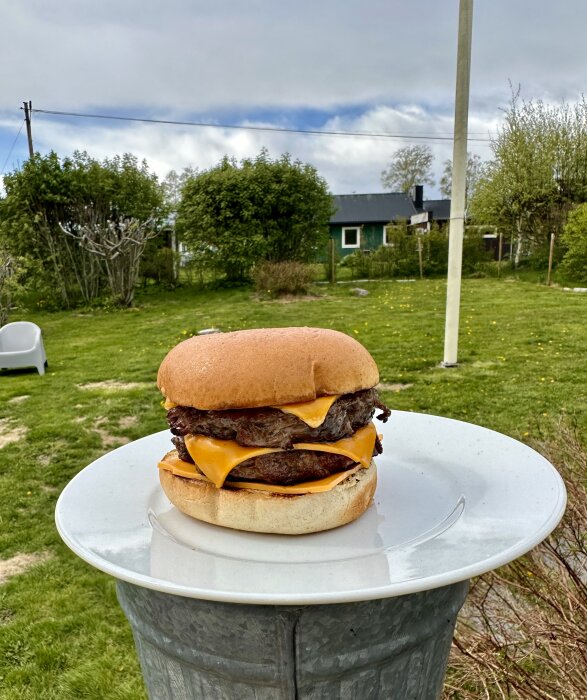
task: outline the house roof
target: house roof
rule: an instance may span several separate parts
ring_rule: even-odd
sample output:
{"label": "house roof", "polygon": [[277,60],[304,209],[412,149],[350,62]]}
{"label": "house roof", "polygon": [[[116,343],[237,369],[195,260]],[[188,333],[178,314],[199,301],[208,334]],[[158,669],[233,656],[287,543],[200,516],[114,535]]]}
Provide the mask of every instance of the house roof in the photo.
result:
{"label": "house roof", "polygon": [[450,219],[450,213],[451,199],[443,199],[441,200],[425,200],[423,203],[423,211],[431,212],[433,221],[441,221]]}
{"label": "house roof", "polygon": [[336,211],[330,220],[330,224],[350,224],[383,223],[401,220],[409,220],[417,211],[411,198],[406,193],[378,193],[376,194],[365,194],[333,195]]}

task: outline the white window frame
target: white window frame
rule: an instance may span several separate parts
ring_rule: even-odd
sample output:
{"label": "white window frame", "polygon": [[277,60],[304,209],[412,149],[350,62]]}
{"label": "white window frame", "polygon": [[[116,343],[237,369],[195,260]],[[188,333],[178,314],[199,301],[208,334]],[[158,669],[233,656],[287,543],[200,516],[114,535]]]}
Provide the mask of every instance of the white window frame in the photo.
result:
{"label": "white window frame", "polygon": [[[361,226],[349,226],[347,227],[342,227],[342,233],[341,244],[342,248],[360,248],[361,242]],[[346,231],[348,230],[357,231],[357,240],[356,244],[346,244]]]}
{"label": "white window frame", "polygon": [[388,231],[391,227],[390,223],[385,225],[383,225],[382,229],[382,244],[383,246],[387,246],[392,245],[387,239],[387,235]]}

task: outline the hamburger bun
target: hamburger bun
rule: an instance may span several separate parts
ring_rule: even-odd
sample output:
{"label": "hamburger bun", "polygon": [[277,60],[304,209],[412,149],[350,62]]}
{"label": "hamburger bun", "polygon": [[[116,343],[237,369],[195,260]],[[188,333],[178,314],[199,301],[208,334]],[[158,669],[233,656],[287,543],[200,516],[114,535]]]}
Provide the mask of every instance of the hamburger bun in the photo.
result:
{"label": "hamburger bun", "polygon": [[372,500],[377,481],[376,467],[373,461],[368,469],[360,469],[329,491],[299,495],[287,495],[265,491],[229,488],[217,488],[211,483],[177,476],[166,470],[160,470],[160,483],[169,500],[182,512],[194,518],[213,524],[239,530],[267,533],[295,535],[312,533],[335,528],[355,520],[366,511]]}
{"label": "hamburger bun", "polygon": [[368,351],[358,342],[344,333],[320,328],[293,327],[260,329],[196,336],[182,342],[172,349],[164,359],[158,372],[157,385],[165,397],[176,404],[206,410],[220,410],[282,405],[313,400],[321,396],[345,394],[373,387],[379,382],[377,366]]}
{"label": "hamburger bun", "polygon": [[319,328],[291,327],[259,329],[195,336],[180,343],[165,356],[158,373],[157,384],[166,400],[164,404],[175,450],[170,451],[159,463],[160,483],[170,502],[185,514],[208,523],[245,531],[297,535],[332,529],[355,520],[370,506],[378,477],[372,456],[381,453],[381,444],[372,420],[376,408],[383,412],[376,418],[385,421],[391,411],[380,402],[375,387],[379,380],[378,368],[368,351],[352,337],[340,332]]}

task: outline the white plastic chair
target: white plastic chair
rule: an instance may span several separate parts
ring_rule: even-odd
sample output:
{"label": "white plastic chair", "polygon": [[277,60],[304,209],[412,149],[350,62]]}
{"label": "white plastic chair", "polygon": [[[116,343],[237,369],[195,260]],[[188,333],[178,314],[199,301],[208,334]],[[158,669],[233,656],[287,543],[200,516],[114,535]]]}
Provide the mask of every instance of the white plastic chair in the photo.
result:
{"label": "white plastic chair", "polygon": [[0,329],[0,368],[36,367],[40,375],[44,374],[47,361],[40,328],[34,322],[20,321],[7,324]]}

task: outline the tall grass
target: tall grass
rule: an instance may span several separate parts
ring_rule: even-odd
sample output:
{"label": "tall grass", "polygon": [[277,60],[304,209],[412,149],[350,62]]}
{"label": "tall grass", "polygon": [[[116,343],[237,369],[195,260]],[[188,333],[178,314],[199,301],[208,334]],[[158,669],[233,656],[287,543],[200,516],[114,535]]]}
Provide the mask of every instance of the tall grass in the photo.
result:
{"label": "tall grass", "polygon": [[464,700],[507,700],[584,700],[587,696],[587,452],[576,431],[567,420],[560,423],[556,439],[538,442],[535,446],[557,466],[566,483],[569,501],[562,523],[546,540],[527,555],[500,569],[475,579],[458,622],[444,698]]}

